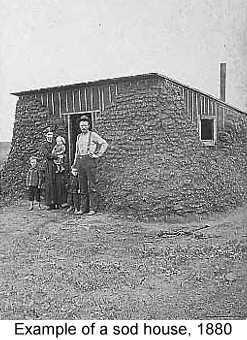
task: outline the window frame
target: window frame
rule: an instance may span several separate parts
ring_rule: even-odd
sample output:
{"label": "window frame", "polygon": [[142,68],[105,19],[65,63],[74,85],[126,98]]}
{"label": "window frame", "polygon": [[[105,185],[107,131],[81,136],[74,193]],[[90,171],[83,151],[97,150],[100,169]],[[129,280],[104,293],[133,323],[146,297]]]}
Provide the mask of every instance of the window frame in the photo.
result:
{"label": "window frame", "polygon": [[[216,144],[217,132],[217,122],[216,117],[208,115],[201,115],[199,118],[199,123],[198,121],[199,129],[199,137],[202,144],[206,146],[214,146]],[[205,140],[201,139],[201,121],[205,119],[212,120],[213,122],[213,130],[214,128],[213,135],[213,139],[211,140]]]}

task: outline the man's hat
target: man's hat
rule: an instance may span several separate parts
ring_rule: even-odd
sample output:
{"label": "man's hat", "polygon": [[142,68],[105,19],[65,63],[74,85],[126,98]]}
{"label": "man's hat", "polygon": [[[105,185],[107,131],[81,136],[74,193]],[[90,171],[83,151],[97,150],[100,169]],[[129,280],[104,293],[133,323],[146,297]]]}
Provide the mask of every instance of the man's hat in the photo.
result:
{"label": "man's hat", "polygon": [[81,122],[82,121],[87,121],[89,124],[90,122],[89,118],[85,115],[83,116],[81,116],[79,121]]}
{"label": "man's hat", "polygon": [[44,131],[44,134],[53,133],[53,131],[51,127],[47,127]]}

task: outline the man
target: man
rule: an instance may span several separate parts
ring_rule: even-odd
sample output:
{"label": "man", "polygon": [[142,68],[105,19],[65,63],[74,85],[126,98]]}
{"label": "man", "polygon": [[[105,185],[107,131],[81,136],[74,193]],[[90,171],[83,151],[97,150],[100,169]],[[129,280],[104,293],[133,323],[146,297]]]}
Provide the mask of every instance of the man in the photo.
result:
{"label": "man", "polygon": [[108,145],[106,141],[102,138],[95,132],[89,130],[90,125],[87,118],[82,118],[79,124],[81,132],[77,137],[76,146],[75,156],[74,160],[73,167],[77,168],[79,172],[80,189],[81,197],[81,205],[78,214],[89,213],[87,214],[91,215],[95,214],[97,207],[97,201],[96,176],[96,159],[102,156],[106,150]]}

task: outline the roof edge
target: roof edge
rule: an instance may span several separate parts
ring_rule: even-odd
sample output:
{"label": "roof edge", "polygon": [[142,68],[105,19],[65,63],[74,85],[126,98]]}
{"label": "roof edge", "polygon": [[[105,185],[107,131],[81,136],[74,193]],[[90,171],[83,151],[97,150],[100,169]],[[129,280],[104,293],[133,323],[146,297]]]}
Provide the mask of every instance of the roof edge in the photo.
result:
{"label": "roof edge", "polygon": [[247,112],[244,111],[224,101],[223,101],[217,97],[206,92],[202,91],[201,90],[188,85],[186,85],[165,75],[158,73],[155,74],[162,78],[170,81],[178,85],[189,89],[211,98],[216,101],[225,106],[227,106],[237,111],[246,115],[247,115]]}
{"label": "roof edge", "polygon": [[147,73],[145,74],[140,74],[128,76],[123,76],[111,78],[102,79],[94,81],[83,82],[64,85],[55,86],[36,89],[32,89],[24,91],[12,92],[9,94],[14,95],[20,97],[20,96],[30,94],[35,94],[51,90],[62,90],[67,89],[73,86],[77,87],[82,86],[87,86],[100,84],[109,81],[115,82],[121,80],[127,80],[135,78],[140,78],[144,79],[149,77],[151,76],[158,77],[163,79],[168,80],[178,85],[186,88],[206,96],[220,103],[221,105],[226,106],[230,108],[246,115],[247,115],[247,112],[244,111],[228,103],[223,101],[216,97],[206,92],[202,91],[201,90],[182,83],[174,79],[162,74],[158,73]]}
{"label": "roof edge", "polygon": [[49,90],[67,89],[73,86],[77,87],[82,86],[89,86],[95,84],[99,84],[104,83],[109,81],[113,81],[126,80],[134,78],[147,78],[151,76],[159,76],[158,73],[149,73],[145,74],[140,74],[128,76],[123,76],[111,78],[107,78],[103,79],[90,81],[77,83],[73,83],[65,85],[54,86],[36,89],[24,90],[26,91],[11,92],[10,94],[14,95],[19,96],[31,93],[37,93]]}

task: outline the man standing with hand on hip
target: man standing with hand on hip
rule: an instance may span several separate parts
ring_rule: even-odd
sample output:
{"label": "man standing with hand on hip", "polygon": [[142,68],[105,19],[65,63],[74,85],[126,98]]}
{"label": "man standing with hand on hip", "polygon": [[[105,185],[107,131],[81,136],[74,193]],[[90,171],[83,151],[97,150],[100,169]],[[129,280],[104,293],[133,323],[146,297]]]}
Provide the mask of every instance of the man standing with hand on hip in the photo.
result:
{"label": "man standing with hand on hip", "polygon": [[82,118],[79,124],[81,132],[77,137],[75,155],[74,162],[72,166],[77,168],[79,172],[80,189],[81,199],[80,209],[78,214],[88,213],[89,215],[93,215],[97,210],[98,197],[97,193],[96,182],[96,159],[102,156],[106,150],[108,146],[107,142],[102,138],[95,132],[89,130],[89,121],[86,117]]}

